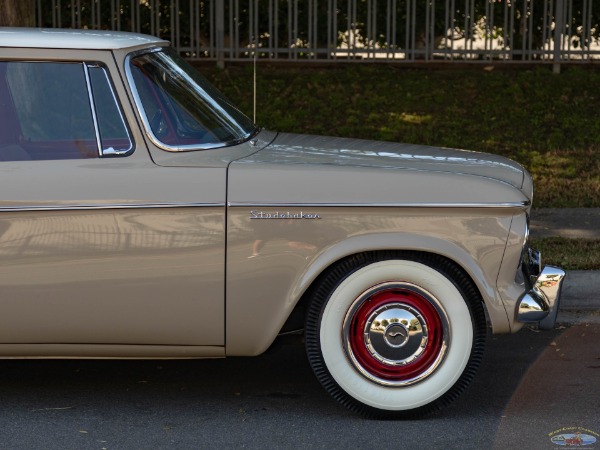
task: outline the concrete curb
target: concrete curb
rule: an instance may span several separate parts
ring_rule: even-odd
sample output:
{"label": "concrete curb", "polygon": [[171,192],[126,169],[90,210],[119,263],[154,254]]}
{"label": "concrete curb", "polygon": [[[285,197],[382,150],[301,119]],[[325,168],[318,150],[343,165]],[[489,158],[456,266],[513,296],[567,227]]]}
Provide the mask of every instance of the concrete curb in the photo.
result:
{"label": "concrete curb", "polygon": [[561,310],[596,310],[600,308],[600,271],[568,271],[563,286],[561,305]]}
{"label": "concrete curb", "polygon": [[563,285],[561,303],[557,319],[558,324],[600,323],[600,271],[568,271]]}

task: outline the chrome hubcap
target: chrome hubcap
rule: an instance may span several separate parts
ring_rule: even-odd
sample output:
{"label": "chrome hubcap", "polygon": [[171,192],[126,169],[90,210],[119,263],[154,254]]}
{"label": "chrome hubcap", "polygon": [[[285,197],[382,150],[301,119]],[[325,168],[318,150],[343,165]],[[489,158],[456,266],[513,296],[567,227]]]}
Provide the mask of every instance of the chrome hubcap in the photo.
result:
{"label": "chrome hubcap", "polygon": [[403,365],[415,360],[423,351],[427,343],[427,327],[424,319],[414,308],[397,303],[393,303],[382,306],[372,313],[367,321],[364,332],[365,343],[373,357],[384,363],[392,365]]}

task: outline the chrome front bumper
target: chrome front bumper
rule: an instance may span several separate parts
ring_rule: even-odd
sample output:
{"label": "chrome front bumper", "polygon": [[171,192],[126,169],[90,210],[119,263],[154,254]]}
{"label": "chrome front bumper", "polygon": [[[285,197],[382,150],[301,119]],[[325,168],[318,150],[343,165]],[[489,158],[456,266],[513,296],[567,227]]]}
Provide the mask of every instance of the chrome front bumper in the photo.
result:
{"label": "chrome front bumper", "polygon": [[540,253],[533,249],[528,249],[522,261],[522,268],[525,278],[525,282],[530,288],[522,295],[517,303],[516,312],[516,321],[523,323],[538,323],[539,328],[545,330],[553,328],[555,324],[560,302],[562,284],[566,274],[562,269],[552,266],[545,266],[540,271],[541,263]]}

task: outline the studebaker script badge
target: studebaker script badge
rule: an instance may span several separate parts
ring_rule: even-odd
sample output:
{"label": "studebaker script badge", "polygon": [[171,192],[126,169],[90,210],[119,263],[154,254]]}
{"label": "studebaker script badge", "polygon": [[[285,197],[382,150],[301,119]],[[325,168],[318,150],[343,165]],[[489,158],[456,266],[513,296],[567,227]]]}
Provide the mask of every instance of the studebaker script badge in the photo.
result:
{"label": "studebaker script badge", "polygon": [[320,215],[315,213],[306,213],[302,211],[298,212],[289,212],[291,211],[282,212],[278,211],[274,212],[266,212],[255,210],[250,210],[250,219],[321,219]]}

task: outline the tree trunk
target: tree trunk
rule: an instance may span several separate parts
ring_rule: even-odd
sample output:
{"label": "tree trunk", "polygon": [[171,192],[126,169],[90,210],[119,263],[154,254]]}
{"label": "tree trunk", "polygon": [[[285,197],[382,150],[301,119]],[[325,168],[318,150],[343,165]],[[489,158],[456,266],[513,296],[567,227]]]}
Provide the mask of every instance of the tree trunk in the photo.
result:
{"label": "tree trunk", "polygon": [[31,27],[35,26],[35,13],[34,0],[1,0],[0,13],[0,26],[25,27]]}

